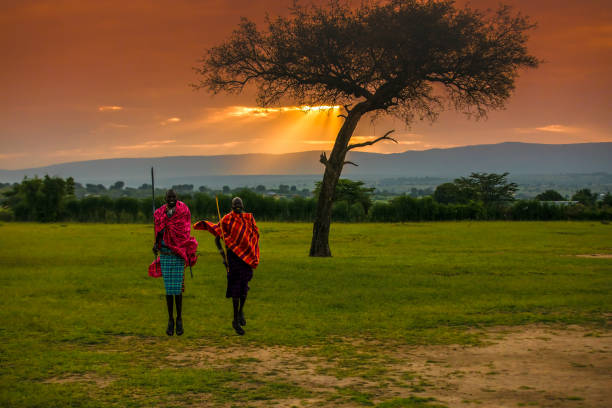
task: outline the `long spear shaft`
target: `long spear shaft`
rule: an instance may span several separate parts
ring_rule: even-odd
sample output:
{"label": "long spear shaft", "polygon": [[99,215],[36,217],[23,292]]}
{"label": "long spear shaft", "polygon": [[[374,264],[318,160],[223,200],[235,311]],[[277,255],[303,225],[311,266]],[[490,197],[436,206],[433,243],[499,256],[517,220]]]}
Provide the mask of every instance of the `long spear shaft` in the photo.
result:
{"label": "long spear shaft", "polygon": [[154,191],[155,193],[154,186],[154,169],[155,168],[151,167],[151,171],[152,191],[152,211],[153,221],[154,239],[154,243],[156,243],[156,239],[157,239],[155,232],[155,215],[154,217],[155,211],[155,198]]}
{"label": "long spear shaft", "polygon": [[222,226],[220,213],[218,199],[216,195],[215,197],[218,214],[219,222],[219,226],[221,231],[221,235],[223,240],[223,244],[224,258],[227,272],[229,273],[229,264],[227,254],[226,244],[224,236],[224,234]]}
{"label": "long spear shaft", "polygon": [[152,189],[152,204],[153,216],[155,212],[155,199],[154,195],[155,191],[154,182],[154,169],[155,168],[151,167],[151,171]]}

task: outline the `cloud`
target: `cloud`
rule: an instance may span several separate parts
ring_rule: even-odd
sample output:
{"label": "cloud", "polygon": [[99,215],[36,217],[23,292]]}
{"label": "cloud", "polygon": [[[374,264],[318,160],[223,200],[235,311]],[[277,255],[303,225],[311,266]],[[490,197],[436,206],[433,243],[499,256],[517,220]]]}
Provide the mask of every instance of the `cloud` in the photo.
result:
{"label": "cloud", "polygon": [[123,107],[119,106],[111,105],[107,105],[109,106],[100,106],[98,107],[98,111],[102,112],[107,111],[120,111],[124,109]]}
{"label": "cloud", "polygon": [[556,124],[551,124],[551,125],[529,128],[514,128],[519,133],[530,133],[539,132],[560,133],[576,133],[582,130],[579,128]]}
{"label": "cloud", "polygon": [[11,159],[18,158],[26,156],[26,153],[12,153],[4,154],[0,153],[0,159]]}
{"label": "cloud", "polygon": [[154,141],[148,141],[140,144],[130,145],[122,145],[114,146],[113,149],[126,150],[150,149],[152,149],[166,146],[166,145],[177,142],[174,140],[156,140]]}
{"label": "cloud", "polygon": [[305,140],[301,142],[305,144],[333,144],[335,141],[316,140]]}
{"label": "cloud", "polygon": [[240,118],[245,119],[264,119],[278,116],[278,114],[293,112],[302,112],[304,113],[332,111],[339,110],[340,106],[321,105],[317,106],[301,105],[303,106],[286,106],[269,108],[242,106],[231,106],[218,110],[213,110],[208,116],[206,120],[207,123],[214,123],[230,119]]}
{"label": "cloud", "polygon": [[177,117],[172,117],[166,120],[161,122],[161,125],[164,126],[170,123],[176,123],[181,122],[181,119]]}
{"label": "cloud", "polygon": [[75,148],[71,149],[65,149],[53,151],[47,153],[42,156],[53,158],[66,158],[70,160],[79,159],[94,159],[104,155],[107,153],[106,149],[80,148]]}
{"label": "cloud", "polygon": [[222,147],[232,147],[240,144],[244,142],[239,142],[235,141],[233,142],[217,143],[216,145],[215,143],[209,144],[190,144],[180,145],[180,147],[185,147],[198,149],[198,148],[202,149],[206,149]]}
{"label": "cloud", "polygon": [[538,127],[534,128],[539,131],[549,132],[562,133],[573,133],[579,130],[579,129],[562,125],[546,125],[548,126]]}

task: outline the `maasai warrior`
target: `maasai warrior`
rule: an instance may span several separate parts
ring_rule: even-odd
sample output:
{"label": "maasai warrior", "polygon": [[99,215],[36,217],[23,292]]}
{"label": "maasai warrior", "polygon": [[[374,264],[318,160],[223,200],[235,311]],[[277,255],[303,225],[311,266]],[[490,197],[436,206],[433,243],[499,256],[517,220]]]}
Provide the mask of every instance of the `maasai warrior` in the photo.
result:
{"label": "maasai warrior", "polygon": [[[206,221],[200,221],[193,225],[195,229],[205,229],[215,236],[215,243],[220,253],[223,257],[223,262],[227,269],[227,281],[226,298],[232,298],[233,306],[233,317],[232,326],[238,335],[243,335],[245,332],[242,326],[246,325],[244,314],[244,308],[249,288],[248,284],[253,275],[253,271],[259,264],[259,231],[252,214],[243,212],[243,202],[238,196],[232,199],[232,211],[221,219],[220,223],[216,224]],[[227,250],[227,264],[221,241],[224,237]]]}
{"label": "maasai warrior", "polygon": [[195,238],[190,236],[191,226],[191,215],[187,205],[177,199],[176,193],[172,190],[168,190],[165,197],[166,204],[156,210],[154,214],[156,240],[153,249],[155,256],[160,252],[159,259],[166,292],[166,300],[169,318],[166,333],[170,336],[174,334],[175,322],[173,316],[173,302],[176,306],[176,334],[180,336],[184,333],[182,318],[182,293],[184,289],[184,272],[185,266],[193,266],[197,259],[196,252],[198,243]]}

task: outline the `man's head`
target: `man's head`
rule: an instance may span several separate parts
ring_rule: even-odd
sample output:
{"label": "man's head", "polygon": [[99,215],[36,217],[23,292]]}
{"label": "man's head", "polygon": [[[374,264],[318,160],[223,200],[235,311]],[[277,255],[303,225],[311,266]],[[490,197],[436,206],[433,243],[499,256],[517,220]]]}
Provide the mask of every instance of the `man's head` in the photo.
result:
{"label": "man's head", "polygon": [[232,210],[237,213],[241,213],[243,210],[243,203],[240,197],[234,197],[232,200]]}
{"label": "man's head", "polygon": [[177,197],[176,192],[172,189],[171,189],[167,191],[165,197],[166,203],[169,208],[171,208],[175,207],[177,201]]}

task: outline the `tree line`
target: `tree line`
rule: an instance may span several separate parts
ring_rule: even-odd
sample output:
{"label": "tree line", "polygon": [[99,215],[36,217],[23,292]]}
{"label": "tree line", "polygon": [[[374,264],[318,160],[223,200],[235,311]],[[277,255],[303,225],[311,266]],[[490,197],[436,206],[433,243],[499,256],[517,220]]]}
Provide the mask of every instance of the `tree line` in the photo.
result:
{"label": "tree line", "polygon": [[[374,189],[365,187],[363,182],[340,178],[333,196],[332,220],[343,222],[390,222],[458,220],[612,220],[612,197],[609,192],[601,199],[588,189],[581,189],[572,196],[572,201],[563,201],[563,197],[554,190],[545,191],[533,200],[515,200],[513,196],[519,186],[506,180],[507,173],[501,174],[473,173],[468,177],[457,178],[454,182],[439,185],[431,196],[416,198],[407,195],[399,196],[385,202],[373,202],[372,196]],[[151,198],[111,197],[105,195],[77,198],[74,192],[75,180],[46,176],[42,178],[25,179],[4,192],[0,210],[0,220],[48,222],[69,221],[78,222],[137,223],[152,222],[153,204]],[[246,209],[262,221],[294,221],[313,222],[315,215],[318,196],[321,186],[319,182],[314,191],[314,197],[274,198],[255,190],[245,189],[217,195],[222,213],[230,211],[232,195],[238,195],[243,199]],[[179,199],[188,205],[194,219],[217,219],[217,210],[214,193],[210,190],[193,193],[178,193]],[[164,204],[163,194],[156,194],[155,209]]]}

